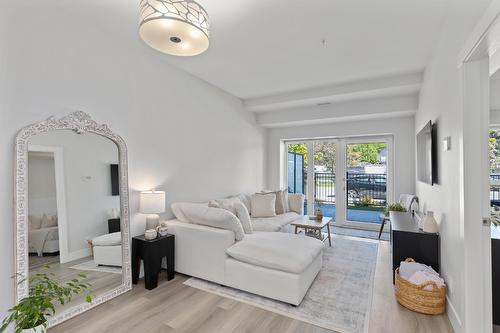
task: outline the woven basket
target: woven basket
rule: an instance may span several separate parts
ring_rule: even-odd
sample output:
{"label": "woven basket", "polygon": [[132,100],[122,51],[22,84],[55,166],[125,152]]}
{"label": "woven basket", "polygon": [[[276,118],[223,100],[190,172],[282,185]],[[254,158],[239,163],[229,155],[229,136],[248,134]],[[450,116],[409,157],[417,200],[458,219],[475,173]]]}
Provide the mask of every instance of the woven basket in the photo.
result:
{"label": "woven basket", "polygon": [[[411,283],[399,276],[399,268],[397,268],[395,272],[395,295],[398,302],[403,306],[413,311],[425,314],[437,315],[445,312],[446,306],[445,296],[446,294],[446,288],[444,287],[439,288],[434,281],[428,281],[418,285]],[[430,285],[434,288],[431,290],[425,290],[424,288]],[[413,258],[407,258],[405,262],[414,262]]]}

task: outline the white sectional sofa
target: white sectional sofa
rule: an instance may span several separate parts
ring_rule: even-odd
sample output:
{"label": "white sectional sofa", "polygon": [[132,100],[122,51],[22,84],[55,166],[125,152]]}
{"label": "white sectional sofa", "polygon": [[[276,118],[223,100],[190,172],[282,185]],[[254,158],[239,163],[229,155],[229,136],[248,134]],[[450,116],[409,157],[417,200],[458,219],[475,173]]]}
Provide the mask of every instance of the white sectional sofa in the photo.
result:
{"label": "white sectional sofa", "polygon": [[107,234],[96,237],[92,239],[94,261],[96,265],[113,266],[122,267],[122,245],[121,232],[115,232],[113,233]]}
{"label": "white sectional sofa", "polygon": [[[288,303],[294,305],[299,305],[322,266],[322,260],[323,242],[316,239],[285,232],[291,222],[301,217],[303,202],[303,197],[291,196],[293,203],[289,208],[298,210],[267,218],[252,219],[253,233],[244,235],[241,240],[237,241],[236,233],[230,230],[176,220],[167,221],[169,232],[175,235],[175,270],[180,273],[192,276]],[[222,213],[222,209],[205,207],[204,209],[216,209],[218,213]]]}
{"label": "white sectional sofa", "polygon": [[304,195],[300,194],[290,193],[288,196],[288,203],[289,211],[282,214],[277,215],[273,217],[269,217],[257,218],[251,217],[252,224],[254,231],[263,231],[274,232],[278,231],[285,232],[293,232],[293,228],[291,228],[290,224],[297,219],[301,219],[304,214]]}

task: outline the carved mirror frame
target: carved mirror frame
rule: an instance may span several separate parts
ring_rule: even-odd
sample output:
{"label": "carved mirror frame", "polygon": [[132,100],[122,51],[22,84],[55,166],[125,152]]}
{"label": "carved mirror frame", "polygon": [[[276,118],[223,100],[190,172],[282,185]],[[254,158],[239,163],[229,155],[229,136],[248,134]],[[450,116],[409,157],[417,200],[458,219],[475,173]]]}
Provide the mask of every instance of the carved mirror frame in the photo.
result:
{"label": "carved mirror frame", "polygon": [[104,124],[99,124],[83,111],[77,111],[59,119],[52,117],[40,122],[25,127],[18,132],[15,141],[15,177],[14,194],[15,224],[14,228],[15,236],[15,299],[16,303],[29,294],[29,288],[27,278],[29,274],[28,241],[28,172],[27,168],[28,156],[28,146],[30,138],[38,134],[59,130],[71,130],[78,134],[93,133],[109,139],[117,145],[119,153],[119,169],[120,215],[122,239],[122,283],[117,287],[94,297],[91,303],[86,303],[66,309],[49,318],[48,323],[49,327],[56,325],[132,289],[131,282],[130,233],[128,174],[127,149],[125,142],[120,136],[113,132]]}

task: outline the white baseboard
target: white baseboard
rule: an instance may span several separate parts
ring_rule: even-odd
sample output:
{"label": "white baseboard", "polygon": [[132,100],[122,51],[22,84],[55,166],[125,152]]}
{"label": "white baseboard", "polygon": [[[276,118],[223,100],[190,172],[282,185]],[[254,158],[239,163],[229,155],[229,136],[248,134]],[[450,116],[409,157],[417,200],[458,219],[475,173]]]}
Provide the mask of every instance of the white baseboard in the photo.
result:
{"label": "white baseboard", "polygon": [[451,301],[447,295],[446,298],[447,315],[450,321],[452,326],[455,333],[462,333],[463,331],[463,325],[461,320]]}
{"label": "white baseboard", "polygon": [[86,248],[84,249],[83,249],[75,251],[68,253],[67,257],[64,262],[61,261],[61,263],[64,263],[69,262],[83,258],[90,256],[91,256],[91,252],[90,248]]}

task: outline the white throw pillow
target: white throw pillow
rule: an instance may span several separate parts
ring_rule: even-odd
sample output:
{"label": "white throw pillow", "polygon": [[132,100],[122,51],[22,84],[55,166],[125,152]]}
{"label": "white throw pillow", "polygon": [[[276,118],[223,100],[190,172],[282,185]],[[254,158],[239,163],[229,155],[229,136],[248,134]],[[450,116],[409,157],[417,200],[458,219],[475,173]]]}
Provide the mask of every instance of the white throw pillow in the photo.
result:
{"label": "white throw pillow", "polygon": [[243,203],[236,203],[235,202],[234,207],[236,211],[236,215],[240,221],[241,224],[246,235],[247,234],[252,234],[253,232],[253,228],[251,223],[251,219],[248,211],[246,207]]}
{"label": "white throw pillow", "polygon": [[246,207],[249,213],[251,210],[251,197],[250,195],[239,193],[241,194],[234,195],[227,198],[239,198],[239,199]]}
{"label": "white throw pillow", "polygon": [[276,216],[275,206],[276,200],[276,193],[270,193],[268,194],[256,194],[252,195],[251,200],[251,214],[253,218],[264,217],[271,217]]}
{"label": "white throw pillow", "polygon": [[229,197],[231,198],[220,199],[216,199],[215,202],[219,204],[220,208],[221,208],[225,209],[236,215],[236,211],[234,207],[234,204],[237,203],[241,203],[241,200],[237,197]]}
{"label": "white throw pillow", "polygon": [[41,228],[45,228],[58,226],[57,225],[57,221],[55,217],[47,215],[48,214],[43,214],[43,215],[41,219]]}
{"label": "white throw pillow", "polygon": [[244,239],[244,231],[240,221],[236,216],[227,210],[219,208],[212,208],[205,204],[181,203],[172,204],[172,209],[178,220],[184,222],[208,226],[233,231],[235,235],[235,239],[238,241]]}
{"label": "white throw pillow", "polygon": [[40,229],[41,225],[41,218],[33,215],[29,215],[28,218],[29,231],[30,230],[35,230]]}

